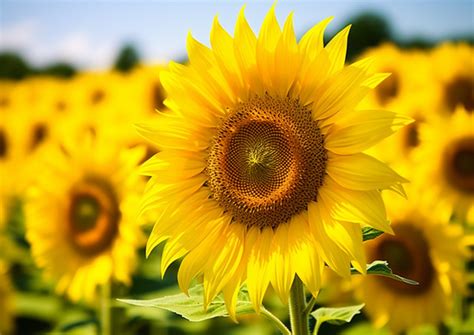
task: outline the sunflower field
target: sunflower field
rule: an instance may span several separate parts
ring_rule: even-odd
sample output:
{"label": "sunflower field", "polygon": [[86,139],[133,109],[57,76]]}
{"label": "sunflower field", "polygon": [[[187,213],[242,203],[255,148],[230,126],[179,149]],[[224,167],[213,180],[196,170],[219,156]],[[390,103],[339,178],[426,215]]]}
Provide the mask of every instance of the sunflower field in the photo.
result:
{"label": "sunflower field", "polygon": [[[443,41],[427,47],[386,42],[351,52],[350,24],[328,38],[332,17],[319,21],[300,36],[295,33],[292,12],[282,23],[277,18],[278,4],[270,5],[258,30],[250,28],[245,7],[233,14],[235,29],[228,32],[216,17],[210,26],[210,44],[190,35],[182,43],[188,52],[185,60],[156,63],[136,62],[125,69],[82,70],[64,77],[38,72],[21,78],[3,75],[0,83],[0,335],[27,334],[165,334],[293,335],[326,334],[474,335],[474,45],[468,41]],[[0,72],[10,74],[7,61]]]}

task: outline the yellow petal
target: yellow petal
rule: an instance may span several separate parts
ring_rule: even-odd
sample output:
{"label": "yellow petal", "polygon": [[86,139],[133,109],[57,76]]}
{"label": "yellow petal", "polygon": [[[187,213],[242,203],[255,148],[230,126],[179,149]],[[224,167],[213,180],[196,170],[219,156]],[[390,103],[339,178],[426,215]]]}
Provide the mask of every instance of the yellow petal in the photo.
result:
{"label": "yellow petal", "polygon": [[378,73],[374,74],[364,81],[362,85],[366,86],[373,89],[374,88],[376,87],[391,75],[390,73]]}
{"label": "yellow petal", "polygon": [[272,76],[275,71],[275,65],[274,52],[281,35],[281,31],[275,15],[275,5],[273,5],[267,14],[260,30],[257,41],[257,67],[259,71],[261,80],[268,91],[272,88]]}
{"label": "yellow petal", "polygon": [[153,157],[140,166],[140,173],[144,175],[153,176],[153,175],[157,176],[160,182],[169,183],[190,178],[200,173],[206,168],[206,160],[198,154],[190,152],[168,150],[159,152]]}
{"label": "yellow petal", "polygon": [[229,86],[225,76],[218,68],[214,53],[210,49],[193,38],[189,32],[187,40],[187,47],[189,60],[193,67],[189,68],[187,74],[194,78],[195,81],[199,83],[199,86],[205,88],[205,91],[216,100],[220,102],[223,105],[227,105],[234,101],[234,94]]}
{"label": "yellow petal", "polygon": [[231,79],[227,81],[235,94],[239,93],[243,84],[236,58],[234,55],[234,43],[232,38],[219,23],[217,16],[214,19],[210,40],[213,52],[214,52],[215,58],[225,78]]}
{"label": "yellow petal", "polygon": [[339,118],[331,127],[325,137],[325,147],[329,150],[337,154],[343,155],[352,154],[366,150],[397,131],[404,126],[412,122],[411,118],[391,112],[379,110],[357,110],[344,116],[343,118]]}
{"label": "yellow petal", "polygon": [[257,228],[250,228],[247,234],[248,238],[255,241],[251,249],[248,262],[247,271],[247,285],[250,299],[255,310],[259,313],[263,298],[270,281],[271,257],[273,234],[273,230],[270,228],[265,228],[261,231]]}
{"label": "yellow petal", "polygon": [[275,64],[274,85],[275,91],[279,96],[286,97],[294,81],[299,70],[300,60],[296,38],[293,26],[293,13],[290,13],[284,25],[283,31],[280,38],[275,51]]}
{"label": "yellow petal", "polygon": [[280,224],[274,232],[273,253],[273,264],[271,276],[271,283],[282,302],[286,304],[288,301],[288,295],[295,275],[291,254],[293,245],[291,245],[292,239],[289,235],[289,226],[293,223],[287,224]]}
{"label": "yellow petal", "polygon": [[[246,19],[244,13],[245,5],[240,12],[236,23],[234,35],[234,54],[240,69],[244,83],[248,85],[255,85],[258,81],[256,71],[256,51],[257,39]],[[262,87],[251,87],[258,93],[263,93]],[[247,98],[246,94],[242,98],[243,99]]]}
{"label": "yellow petal", "polygon": [[308,204],[309,225],[314,239],[318,246],[318,250],[320,250],[322,259],[335,271],[340,275],[348,278],[350,275],[350,258],[346,252],[338,246],[336,242],[331,238],[326,230],[331,226],[335,224],[335,220],[331,217],[320,201],[316,202],[312,202]]}
{"label": "yellow petal", "polygon": [[178,284],[181,290],[187,294],[188,294],[188,289],[192,279],[203,271],[209,261],[209,257],[214,251],[214,247],[219,241],[224,229],[228,228],[227,222],[227,218],[223,217],[213,221],[214,228],[201,242],[198,247],[195,248],[186,255],[182,261],[178,273]]}
{"label": "yellow petal", "polygon": [[304,211],[299,220],[292,220],[289,233],[294,250],[291,254],[291,259],[290,261],[299,277],[302,281],[307,289],[316,297],[318,294],[321,284],[321,277],[324,266],[324,263],[317,248],[317,244],[312,238],[308,223],[308,213]]}
{"label": "yellow petal", "polygon": [[214,248],[214,252],[208,257],[213,260],[208,263],[208,267],[204,270],[204,305],[206,309],[209,304],[228,282],[234,275],[240,264],[244,249],[245,240],[244,236],[246,228],[244,225],[230,225],[231,217],[230,215],[226,224],[230,226],[229,227],[217,242]]}
{"label": "yellow petal", "polygon": [[393,233],[388,221],[385,208],[380,192],[376,190],[368,191],[362,191],[350,190],[340,186],[329,176],[326,176],[323,187],[319,188],[319,197],[323,198],[329,213],[334,220],[358,223],[362,225],[368,225],[379,230],[386,232]]}
{"label": "yellow petal", "polygon": [[307,58],[305,61],[311,62],[319,53],[324,47],[324,33],[327,26],[333,19],[333,17],[328,17],[320,22],[314,26],[304,34],[300,41],[299,46],[300,54]]}
{"label": "yellow petal", "polygon": [[360,85],[365,80],[367,76],[366,72],[356,67],[350,66],[345,68],[337,74],[332,77],[313,94],[313,117],[317,120],[325,119],[334,115],[344,109],[350,108],[354,108],[358,103],[367,93],[369,89]]}
{"label": "yellow petal", "polygon": [[335,73],[341,70],[344,66],[346,56],[347,48],[347,42],[348,36],[351,26],[352,25],[348,25],[335,36],[328,44],[325,48],[330,55],[331,65],[329,72],[331,74]]}
{"label": "yellow petal", "polygon": [[363,191],[387,189],[391,187],[395,184],[404,183],[409,181],[399,175],[386,164],[370,156],[363,153],[359,153],[351,155],[340,155],[329,153],[328,156],[327,173],[340,185],[346,188]]}

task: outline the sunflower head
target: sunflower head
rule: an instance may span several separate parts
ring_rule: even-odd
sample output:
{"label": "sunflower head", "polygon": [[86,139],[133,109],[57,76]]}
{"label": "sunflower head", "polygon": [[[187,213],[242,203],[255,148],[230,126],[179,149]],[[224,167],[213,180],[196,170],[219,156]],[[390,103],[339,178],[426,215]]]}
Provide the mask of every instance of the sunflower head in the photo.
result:
{"label": "sunflower head", "polygon": [[317,124],[312,118],[310,109],[299,105],[297,100],[276,98],[266,95],[262,97],[255,97],[244,103],[237,104],[220,127],[210,147],[207,169],[211,197],[232,214],[235,220],[249,227],[275,227],[282,223],[287,222],[295,215],[304,210],[309,202],[317,200],[317,190],[323,183],[327,154],[323,144],[323,137]]}
{"label": "sunflower head", "polygon": [[434,80],[439,86],[439,96],[440,100],[437,109],[443,113],[452,114],[459,105],[467,111],[472,113],[474,109],[474,64],[472,60],[473,48],[472,46],[462,43],[455,44],[451,43],[444,43],[434,49],[431,53],[431,61],[433,65]]}
{"label": "sunflower head", "polygon": [[414,159],[419,165],[419,172],[416,179],[419,185],[430,185],[430,191],[426,193],[426,197],[445,205],[446,210],[455,215],[462,221],[469,212],[474,210],[474,132],[472,125],[474,121],[472,115],[460,106],[453,115],[444,114],[430,120],[420,126],[420,135],[421,145],[416,149]]}
{"label": "sunflower head", "polygon": [[115,280],[124,283],[130,283],[130,275],[134,268],[136,248],[143,242],[140,230],[136,222],[138,194],[142,189],[142,181],[134,170],[144,154],[143,148],[127,149],[114,145],[108,138],[88,136],[79,143],[72,141],[44,152],[41,162],[43,168],[30,193],[26,207],[27,238],[31,244],[33,256],[38,266],[44,269],[47,276],[57,281],[57,292],[65,293],[73,300],[84,298],[89,301],[94,299],[96,286]]}
{"label": "sunflower head", "polygon": [[[361,277],[358,295],[366,304],[366,311],[377,326],[387,325],[393,330],[397,332],[409,330],[421,325],[431,324],[436,325],[443,321],[451,313],[453,295],[462,291],[464,283],[463,274],[463,265],[467,255],[466,241],[461,226],[453,223],[448,223],[448,218],[438,209],[418,199],[414,189],[408,189],[409,202],[387,196],[388,212],[395,235],[384,235],[365,244],[369,261],[380,259],[387,260],[393,272],[417,281],[419,285],[409,285],[382,277],[376,276]],[[436,308],[427,308],[427,306],[436,306]]]}
{"label": "sunflower head", "polygon": [[211,32],[211,49],[200,43],[190,35],[187,42],[189,65],[170,63],[168,71],[162,71],[160,77],[167,97],[164,103],[170,110],[159,114],[157,123],[141,125],[141,133],[160,148],[160,152],[142,165],[142,172],[151,176],[143,202],[143,211],[160,209],[160,215],[148,240],[147,253],[164,240],[168,240],[163,252],[162,272],[174,261],[183,257],[178,276],[179,285],[186,292],[193,277],[202,275],[205,291],[204,296],[206,305],[222,290],[231,316],[235,317],[235,297],[244,281],[257,311],[270,282],[285,303],[296,274],[315,295],[319,291],[321,274],[325,263],[342,275],[348,276],[351,261],[361,272],[365,272],[365,257],[362,246],[361,224],[391,232],[379,190],[390,188],[403,193],[401,185],[405,180],[384,164],[362,152],[409,122],[409,118],[383,111],[355,111],[355,107],[366,94],[386,78],[387,74],[374,74],[369,71],[369,62],[364,60],[344,67],[349,26],[337,34],[326,46],[323,42],[324,30],[331,19],[326,19],[311,29],[298,42],[295,36],[291,14],[282,27],[277,23],[273,6],[268,13],[258,35],[251,30],[242,10],[237,21],[233,37],[224,30],[216,17]]}

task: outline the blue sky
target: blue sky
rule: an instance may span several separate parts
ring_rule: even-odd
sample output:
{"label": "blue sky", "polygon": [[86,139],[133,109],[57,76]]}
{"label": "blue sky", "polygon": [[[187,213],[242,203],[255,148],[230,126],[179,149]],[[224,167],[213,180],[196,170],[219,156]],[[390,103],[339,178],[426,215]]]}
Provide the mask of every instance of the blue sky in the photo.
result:
{"label": "blue sky", "polygon": [[[226,1],[222,0],[210,1],[145,1],[141,0],[115,1],[55,0],[0,0],[0,50],[13,49],[22,53],[28,60],[37,65],[41,65],[58,60],[68,61],[83,68],[97,68],[106,67],[114,58],[118,48],[126,42],[133,42],[147,61],[156,61],[182,57],[185,53],[185,41],[187,32],[191,31],[198,40],[208,44],[210,29],[213,17],[217,14],[222,24],[231,32],[238,12],[242,5],[246,3],[246,15],[252,27],[257,31],[268,9],[274,1]],[[361,0],[311,1],[280,0],[277,4],[277,15],[281,23],[290,11],[294,11],[295,29],[299,35],[320,20],[328,16],[336,16],[329,30],[336,29],[351,16],[360,11],[371,10],[384,14],[392,24],[394,31],[401,37],[411,37],[420,36],[435,39],[441,39],[458,34],[474,34],[474,0],[443,0],[365,1]]]}

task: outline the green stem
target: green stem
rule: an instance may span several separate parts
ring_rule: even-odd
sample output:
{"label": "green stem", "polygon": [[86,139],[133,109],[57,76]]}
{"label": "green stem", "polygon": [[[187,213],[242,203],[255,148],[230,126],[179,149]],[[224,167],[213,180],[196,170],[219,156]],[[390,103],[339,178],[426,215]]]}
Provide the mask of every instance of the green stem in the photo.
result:
{"label": "green stem", "polygon": [[100,317],[101,325],[101,335],[111,335],[111,312],[110,305],[111,287],[109,281],[100,287],[101,295]]}
{"label": "green stem", "polygon": [[306,307],[304,311],[304,315],[308,318],[310,313],[311,313],[316,303],[317,302],[315,297],[313,296],[311,296],[311,298]]}
{"label": "green stem", "polygon": [[262,306],[261,309],[261,313],[267,318],[274,323],[276,327],[280,330],[283,335],[291,335],[291,333],[289,329],[284,325],[284,323],[273,314]]}
{"label": "green stem", "polygon": [[320,327],[322,323],[318,320],[317,320],[315,325],[313,335],[317,335]]}
{"label": "green stem", "polygon": [[289,306],[291,327],[293,335],[309,335],[308,321],[308,317],[304,313],[306,306],[304,290],[303,284],[297,275],[295,278],[290,293]]}

